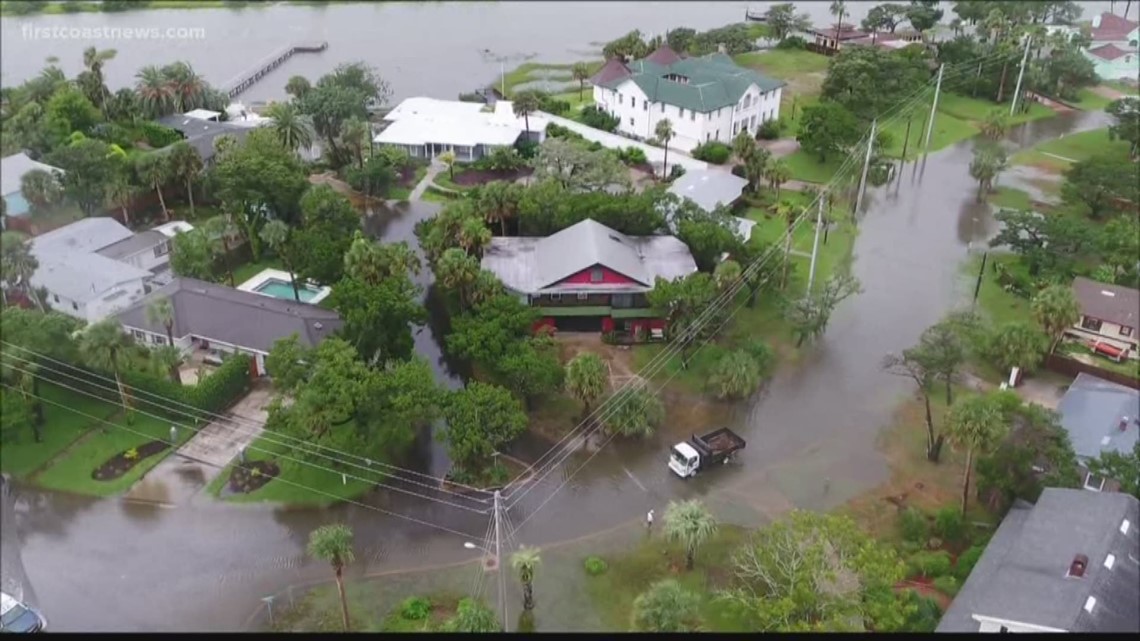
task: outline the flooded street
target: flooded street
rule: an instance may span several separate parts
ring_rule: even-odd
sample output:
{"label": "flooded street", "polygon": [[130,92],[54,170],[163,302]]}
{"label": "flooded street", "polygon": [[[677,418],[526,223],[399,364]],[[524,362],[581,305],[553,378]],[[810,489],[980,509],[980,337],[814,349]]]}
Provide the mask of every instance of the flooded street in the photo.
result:
{"label": "flooded street", "polygon": [[[975,203],[976,183],[966,174],[972,147],[965,142],[900,170],[898,182],[869,192],[852,266],[866,291],[839,307],[824,338],[795,366],[783,369],[754,404],[724,410],[749,445],[735,464],[686,482],[672,476],[665,465],[668,445],[684,435],[667,429],[649,441],[614,442],[578,473],[552,501],[544,501],[585,459],[577,454],[525,495],[516,491],[510,518],[516,524],[526,521],[516,538],[531,546],[565,540],[634,519],[676,497],[703,495],[724,518],[746,524],[760,523],[789,507],[822,508],[838,503],[886,478],[884,465],[874,446],[875,436],[909,387],[906,381],[880,372],[882,355],[910,346],[924,329],[969,295],[959,270],[968,248],[994,232],[988,207]],[[355,505],[299,510],[205,502],[171,508],[77,497],[14,486],[12,495],[15,518],[4,518],[5,549],[12,547],[13,519],[24,567],[38,602],[57,631],[243,630],[266,596],[307,581],[330,578],[327,566],[306,559],[303,549],[309,532],[318,525],[340,520],[354,528],[358,549],[353,575],[440,564],[474,558],[461,544],[482,538],[486,517],[400,494],[377,492]],[[414,203],[376,209],[364,222],[369,234],[387,241],[413,240],[414,223],[435,212],[436,204]],[[1104,125],[1104,115],[1078,113],[1014,130],[1009,139],[1020,145]],[[429,328],[416,335],[416,347],[449,386],[459,384]],[[423,443],[420,468],[439,475],[447,468],[441,445]],[[387,515],[385,510],[448,529],[444,531]],[[417,281],[428,285],[431,273],[424,269]],[[822,478],[830,478],[831,492],[824,493]]]}

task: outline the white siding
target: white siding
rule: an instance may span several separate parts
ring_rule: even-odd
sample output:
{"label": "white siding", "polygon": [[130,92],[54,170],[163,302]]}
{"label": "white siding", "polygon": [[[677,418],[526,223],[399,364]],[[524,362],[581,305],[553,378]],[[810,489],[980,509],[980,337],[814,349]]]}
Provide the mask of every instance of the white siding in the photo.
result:
{"label": "white siding", "polygon": [[86,302],[75,301],[59,295],[49,290],[45,302],[51,309],[91,323],[95,323],[129,306],[145,295],[143,279],[136,279],[116,286],[102,293],[99,297]]}
{"label": "white siding", "polygon": [[120,261],[145,270],[153,270],[169,263],[170,241],[165,242],[146,249],[135,254],[119,259]]}

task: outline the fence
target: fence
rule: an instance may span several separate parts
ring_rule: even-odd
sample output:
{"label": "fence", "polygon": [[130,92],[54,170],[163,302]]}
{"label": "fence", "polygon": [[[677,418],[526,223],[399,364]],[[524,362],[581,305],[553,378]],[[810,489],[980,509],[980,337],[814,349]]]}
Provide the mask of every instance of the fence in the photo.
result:
{"label": "fence", "polygon": [[1052,354],[1045,360],[1045,367],[1050,370],[1064,375],[1074,377],[1081,373],[1086,373],[1133,389],[1140,390],[1140,380],[1122,373],[1111,370],[1089,363],[1066,357],[1059,354]]}

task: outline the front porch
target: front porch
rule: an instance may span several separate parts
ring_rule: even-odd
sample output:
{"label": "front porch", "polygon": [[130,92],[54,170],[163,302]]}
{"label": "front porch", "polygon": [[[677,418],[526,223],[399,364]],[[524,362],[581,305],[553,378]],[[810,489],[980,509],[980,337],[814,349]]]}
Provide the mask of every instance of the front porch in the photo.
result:
{"label": "front porch", "polygon": [[563,331],[574,332],[599,332],[607,342],[626,344],[642,343],[663,341],[666,321],[656,315],[652,309],[638,308],[617,308],[609,306],[590,306],[581,305],[560,307],[538,307],[543,318],[535,325],[535,332],[545,327],[555,332]]}

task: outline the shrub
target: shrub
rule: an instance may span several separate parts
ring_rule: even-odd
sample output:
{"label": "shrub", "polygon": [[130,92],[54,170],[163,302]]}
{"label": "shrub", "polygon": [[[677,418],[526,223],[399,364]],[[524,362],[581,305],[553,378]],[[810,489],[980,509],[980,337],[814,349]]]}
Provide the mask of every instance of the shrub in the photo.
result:
{"label": "shrub", "polygon": [[746,345],[744,349],[752,358],[756,363],[761,374],[761,379],[767,379],[770,375],[775,362],[775,354],[769,345],[763,339],[755,339]]}
{"label": "shrub", "polygon": [[965,533],[965,523],[960,511],[954,507],[948,506],[941,509],[936,513],[935,518],[934,530],[937,535],[943,539],[948,541],[955,542],[962,540]]}
{"label": "shrub", "polygon": [[759,139],[772,140],[779,138],[784,128],[784,123],[778,119],[774,119],[763,122],[759,127],[757,134]]}
{"label": "shrub", "polygon": [[912,590],[908,599],[915,604],[916,608],[907,618],[907,622],[902,629],[911,632],[925,633],[934,632],[941,618],[942,612],[937,601],[931,598],[920,596]]}
{"label": "shrub", "polygon": [[694,158],[718,165],[724,164],[732,155],[732,149],[727,145],[718,141],[710,141],[697,146],[691,150],[691,154]]}
{"label": "shrub", "polygon": [[684,175],[686,171],[684,167],[678,164],[673,164],[670,169],[669,176],[670,181],[674,180]]}
{"label": "shrub", "polygon": [[547,96],[543,96],[540,101],[540,109],[545,112],[557,115],[565,114],[571,110],[571,106],[568,101],[560,100]]}
{"label": "shrub", "polygon": [[636,147],[626,147],[628,148],[618,150],[618,157],[625,165],[643,165],[648,163],[648,159],[643,149]]}
{"label": "shrub", "polygon": [[962,583],[966,580],[985,549],[985,545],[974,545],[969,548],[959,556],[954,567],[953,575]]}
{"label": "shrub", "polygon": [[529,159],[533,158],[537,155],[539,147],[538,143],[532,140],[523,140],[516,143],[515,148],[523,159]]}
{"label": "shrub", "polygon": [[595,141],[591,141],[586,147],[587,151],[593,152],[600,151],[606,148],[599,142]]}
{"label": "shrub", "polygon": [[920,511],[914,508],[907,508],[899,513],[898,524],[900,532],[906,541],[918,544],[925,544],[928,536],[928,526],[926,518]]}
{"label": "shrub", "polygon": [[944,551],[932,552],[923,551],[912,555],[907,562],[908,569],[911,574],[929,578],[941,577],[949,574],[952,566],[952,561],[949,553]]}
{"label": "shrub", "polygon": [[137,460],[139,457],[139,451],[135,448],[131,448],[124,453],[124,458],[131,461]]}
{"label": "shrub", "polygon": [[229,357],[209,376],[188,389],[189,404],[208,412],[215,413],[224,410],[249,388],[250,380],[251,356],[240,354]]}
{"label": "shrub", "polygon": [[797,36],[789,36],[776,45],[776,49],[805,49],[807,45],[807,41],[801,37]]}
{"label": "shrub", "polygon": [[618,118],[609,114],[593,105],[585,107],[580,113],[578,120],[588,126],[608,132],[612,132],[616,130],[620,122]]}
{"label": "shrub", "polygon": [[483,97],[480,94],[472,92],[473,93],[460,93],[458,96],[458,100],[462,102],[477,103],[483,104],[485,101]]}
{"label": "shrub", "polygon": [[739,164],[737,164],[732,167],[731,171],[732,175],[742,178],[746,178],[746,174],[744,166]]}
{"label": "shrub", "polygon": [[943,540],[937,537],[932,537],[927,540],[926,544],[926,548],[930,550],[936,550],[940,549],[943,545]]}
{"label": "shrub", "polygon": [[181,134],[175,130],[158,124],[153,122],[145,121],[139,125],[140,133],[143,138],[149,146],[156,149],[168,146],[182,139]]}
{"label": "shrub", "polygon": [[545,132],[548,137],[555,138],[561,138],[571,140],[584,140],[584,137],[572,130],[552,122],[547,125]]}
{"label": "shrub", "polygon": [[960,588],[960,585],[957,579],[952,576],[941,576],[933,579],[933,586],[941,592],[952,597],[956,596]]}
{"label": "shrub", "polygon": [[591,576],[597,576],[606,572],[608,568],[608,564],[602,559],[596,556],[590,556],[585,560],[584,564],[586,572]]}
{"label": "shrub", "polygon": [[423,620],[429,615],[432,608],[432,603],[426,598],[416,596],[412,596],[404,600],[400,606],[400,617],[406,620]]}
{"label": "shrub", "polygon": [[483,159],[488,168],[495,171],[506,172],[518,170],[525,165],[525,161],[516,149],[510,148],[496,148],[490,155]]}

